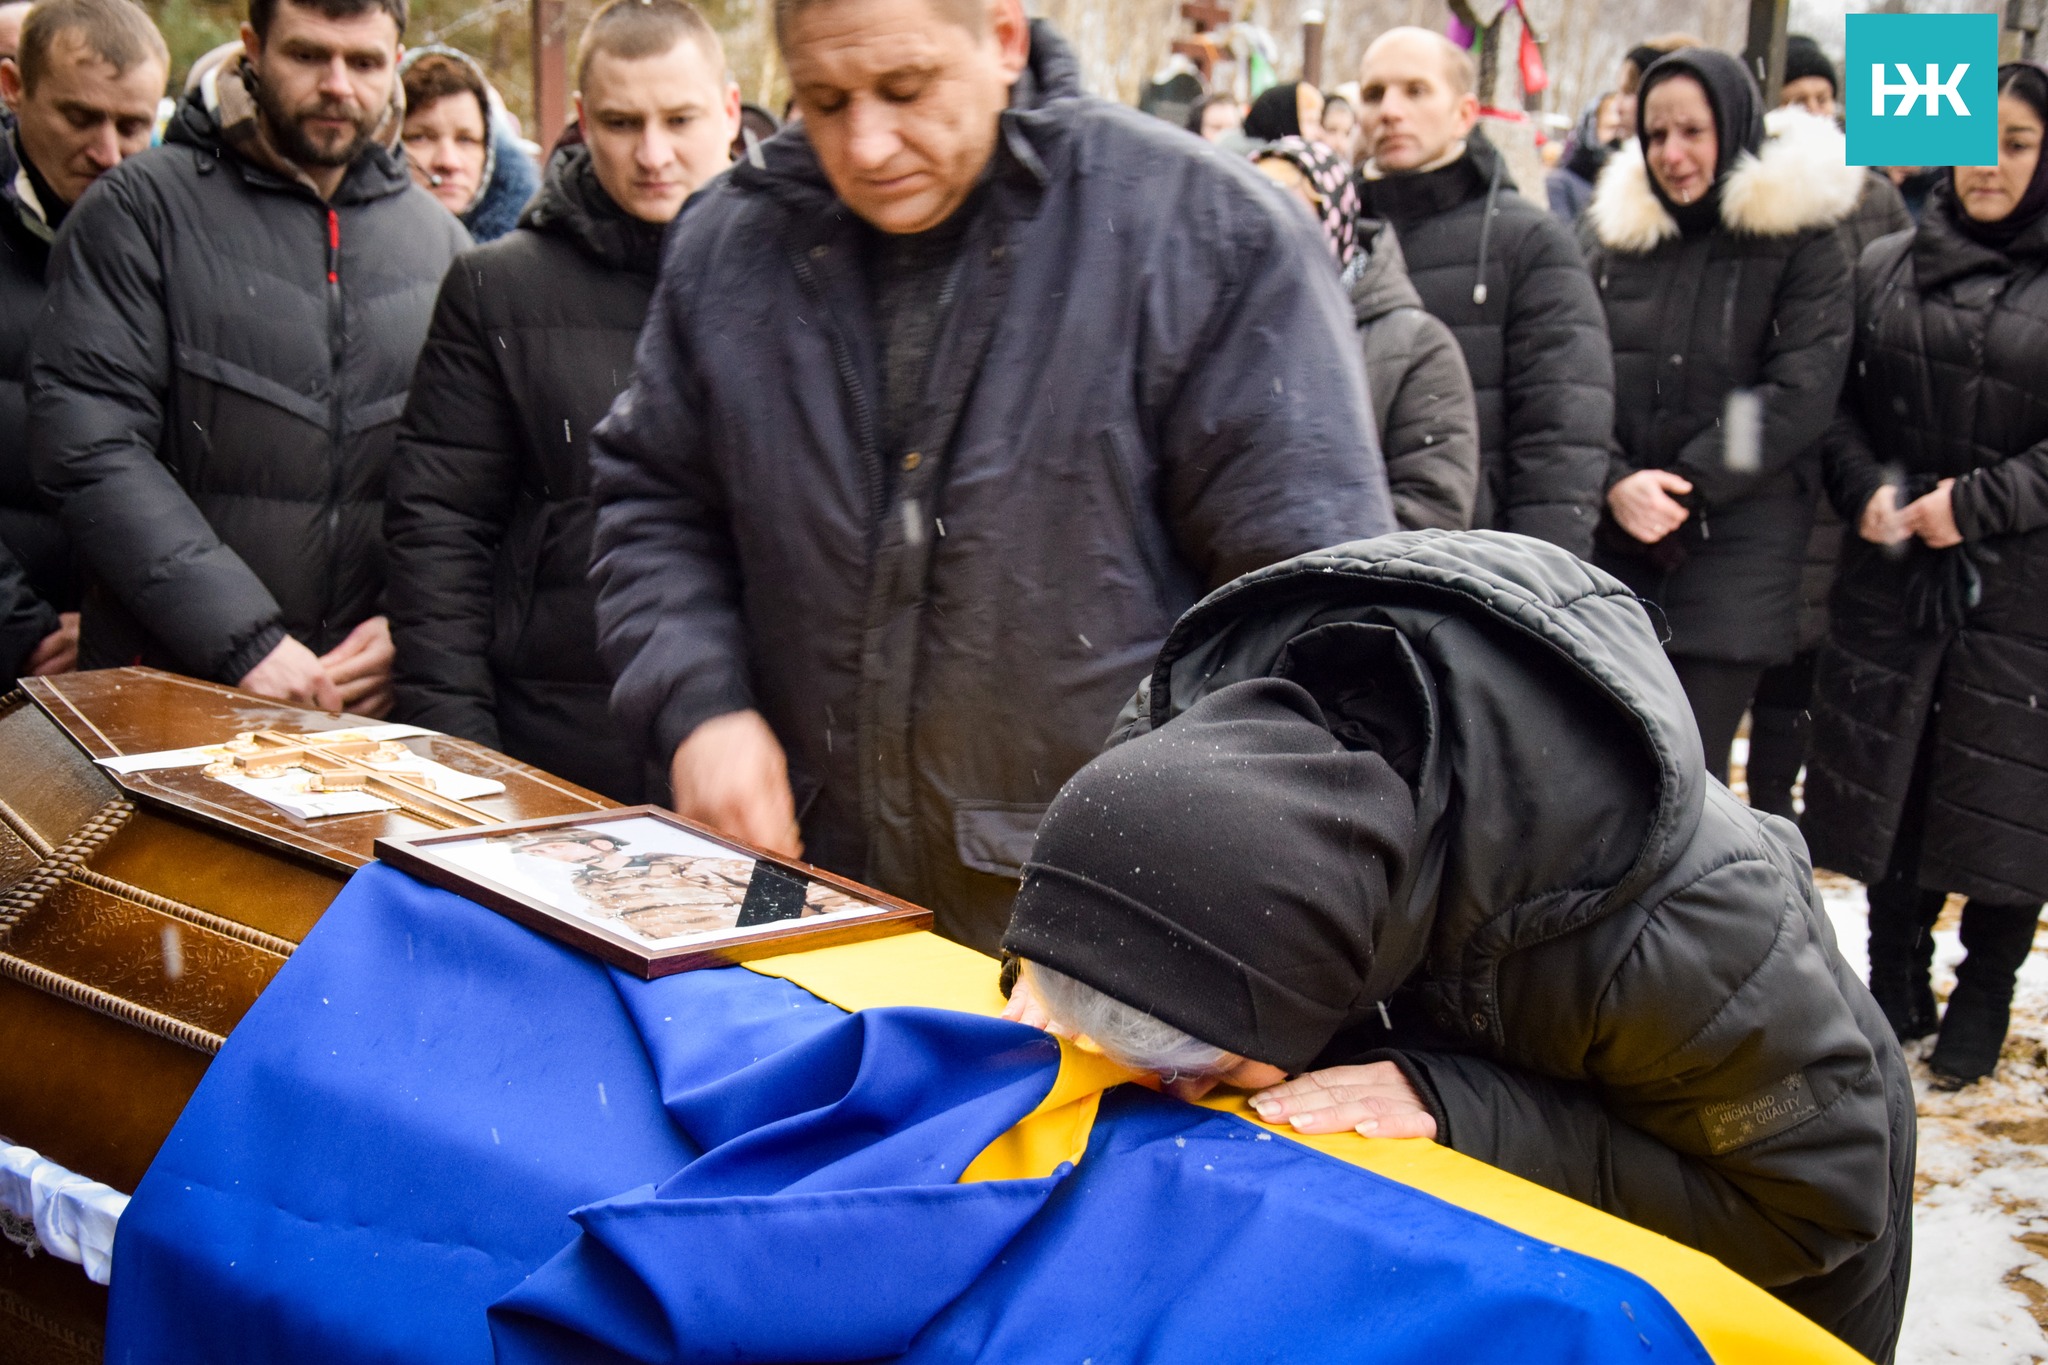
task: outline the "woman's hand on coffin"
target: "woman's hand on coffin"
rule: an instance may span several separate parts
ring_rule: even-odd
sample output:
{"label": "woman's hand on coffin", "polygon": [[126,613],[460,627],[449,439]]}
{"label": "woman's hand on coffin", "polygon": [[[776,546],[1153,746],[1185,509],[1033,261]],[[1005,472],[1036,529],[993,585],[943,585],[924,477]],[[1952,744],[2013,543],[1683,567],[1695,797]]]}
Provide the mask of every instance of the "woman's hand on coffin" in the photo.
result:
{"label": "woman's hand on coffin", "polygon": [[1385,1061],[1360,1065],[1335,1067],[1309,1073],[1251,1096],[1250,1105],[1268,1123],[1287,1123],[1303,1133],[1322,1134],[1353,1130],[1372,1137],[1435,1139],[1437,1123],[1398,1066]]}

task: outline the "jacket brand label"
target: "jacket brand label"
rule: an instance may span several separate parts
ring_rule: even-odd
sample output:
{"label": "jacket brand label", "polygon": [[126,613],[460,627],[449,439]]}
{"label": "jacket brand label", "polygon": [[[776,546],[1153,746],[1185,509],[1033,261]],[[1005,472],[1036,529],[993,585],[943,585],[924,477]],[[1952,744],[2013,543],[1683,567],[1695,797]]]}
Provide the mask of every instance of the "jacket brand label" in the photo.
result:
{"label": "jacket brand label", "polygon": [[1996,87],[1999,52],[1998,16],[1994,14],[1860,14],[1847,16],[1842,110],[1850,165],[1992,165],[1998,158]]}
{"label": "jacket brand label", "polygon": [[1804,1074],[1796,1072],[1750,1095],[1734,1101],[1703,1107],[1699,1114],[1711,1154],[1717,1156],[1784,1131],[1820,1112]]}

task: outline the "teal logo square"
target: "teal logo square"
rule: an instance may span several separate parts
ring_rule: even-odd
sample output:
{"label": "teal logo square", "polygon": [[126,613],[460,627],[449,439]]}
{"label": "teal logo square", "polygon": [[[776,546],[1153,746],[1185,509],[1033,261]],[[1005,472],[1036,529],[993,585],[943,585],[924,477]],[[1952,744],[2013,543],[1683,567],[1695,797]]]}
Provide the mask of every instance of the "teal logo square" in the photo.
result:
{"label": "teal logo square", "polygon": [[1996,164],[1998,151],[1996,99],[1999,46],[1998,19],[1995,14],[1854,14],[1847,16],[1843,101],[1848,164],[1860,166],[1975,166]]}

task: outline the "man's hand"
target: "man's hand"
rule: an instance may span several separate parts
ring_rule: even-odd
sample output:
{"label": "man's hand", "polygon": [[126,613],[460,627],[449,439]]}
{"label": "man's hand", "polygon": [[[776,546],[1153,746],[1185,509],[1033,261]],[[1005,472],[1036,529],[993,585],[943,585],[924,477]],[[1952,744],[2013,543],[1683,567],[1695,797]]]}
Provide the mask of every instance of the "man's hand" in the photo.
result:
{"label": "man's hand", "polygon": [[1676,473],[1659,469],[1644,469],[1622,478],[1608,490],[1607,500],[1616,520],[1627,533],[1644,544],[1657,543],[1679,528],[1689,516],[1689,510],[1671,496],[1689,494],[1694,486]]}
{"label": "man's hand", "polygon": [[337,712],[342,709],[341,695],[318,657],[305,645],[293,637],[287,636],[237,683],[242,689],[270,698]]}
{"label": "man's hand", "polygon": [[1309,1073],[1251,1096],[1250,1105],[1268,1123],[1287,1122],[1301,1132],[1315,1134],[1339,1132],[1348,1129],[1373,1137],[1435,1139],[1436,1123],[1398,1066],[1391,1062],[1376,1062],[1364,1065],[1336,1067]]}
{"label": "man's hand", "polygon": [[59,627],[40,642],[26,663],[29,676],[48,676],[73,671],[77,664],[80,628],[80,614],[75,612],[59,613]]}
{"label": "man's hand", "polygon": [[1893,485],[1887,484],[1880,487],[1867,502],[1859,520],[1858,533],[1866,541],[1880,545],[1895,545],[1909,538],[1913,531],[1905,525],[1896,504],[1898,489]]}
{"label": "man's hand", "polygon": [[318,660],[340,693],[341,708],[373,719],[388,716],[393,704],[391,671],[395,653],[387,618],[381,615],[363,620],[342,642]]}
{"label": "man's hand", "polygon": [[784,750],[763,717],[755,710],[725,714],[701,723],[675,751],[671,764],[673,806],[677,813],[781,856],[800,857],[802,848]]}
{"label": "man's hand", "polygon": [[1899,512],[1897,522],[1906,535],[1916,535],[1932,549],[1947,548],[1961,543],[1963,538],[1954,517],[1952,498],[1953,477],[1941,480],[1933,490],[1912,502]]}

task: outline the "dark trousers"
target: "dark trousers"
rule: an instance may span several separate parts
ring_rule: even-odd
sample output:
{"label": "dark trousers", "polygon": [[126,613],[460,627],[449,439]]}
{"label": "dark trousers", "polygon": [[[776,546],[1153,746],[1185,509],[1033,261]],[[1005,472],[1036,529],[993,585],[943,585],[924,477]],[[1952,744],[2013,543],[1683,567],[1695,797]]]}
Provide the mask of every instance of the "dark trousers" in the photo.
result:
{"label": "dark trousers", "polygon": [[1793,789],[1806,760],[1811,724],[1810,710],[1818,652],[1818,647],[1802,651],[1787,663],[1763,671],[1750,709],[1751,725],[1747,767],[1749,799],[1751,807],[1794,820]]}
{"label": "dark trousers", "polygon": [[1725,784],[1728,780],[1730,754],[1734,738],[1764,671],[1763,665],[1727,662],[1675,655],[1670,659],[1691,707],[1702,742],[1706,770]]}

